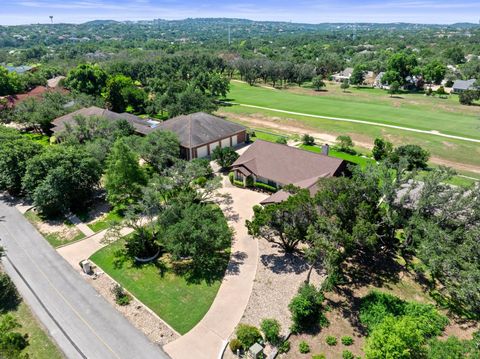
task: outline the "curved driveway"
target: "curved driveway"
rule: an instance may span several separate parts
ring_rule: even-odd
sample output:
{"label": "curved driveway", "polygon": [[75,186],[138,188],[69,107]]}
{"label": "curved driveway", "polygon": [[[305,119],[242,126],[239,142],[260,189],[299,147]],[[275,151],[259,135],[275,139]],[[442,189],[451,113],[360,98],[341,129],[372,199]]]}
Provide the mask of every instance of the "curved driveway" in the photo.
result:
{"label": "curved driveway", "polygon": [[12,278],[26,301],[68,358],[109,359],[140,359],[169,358],[159,347],[154,345],[96,292],[47,242],[13,205],[9,205],[6,198],[0,195],[0,243],[7,250],[7,256],[3,261],[5,269]]}
{"label": "curved driveway", "polygon": [[258,260],[258,248],[257,241],[248,235],[245,225],[245,220],[253,217],[253,206],[268,197],[266,194],[232,186],[229,182],[227,177],[224,177],[224,185],[220,192],[230,194],[232,202],[228,205],[222,204],[221,207],[235,231],[234,242],[232,246],[232,255],[225,276],[215,299],[209,310],[202,320],[191,330],[186,334],[178,339],[164,346],[165,351],[175,359],[215,359],[219,357],[228,339],[241,319],[249,300],[255,278]]}

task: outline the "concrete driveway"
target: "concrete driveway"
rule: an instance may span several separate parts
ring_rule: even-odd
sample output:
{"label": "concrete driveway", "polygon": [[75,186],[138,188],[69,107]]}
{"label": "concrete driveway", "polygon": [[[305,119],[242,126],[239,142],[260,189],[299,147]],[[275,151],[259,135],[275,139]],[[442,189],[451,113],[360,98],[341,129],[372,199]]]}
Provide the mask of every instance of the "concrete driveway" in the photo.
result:
{"label": "concrete driveway", "polygon": [[8,203],[8,199],[0,194],[0,232],[1,244],[7,250],[7,256],[3,261],[5,269],[17,286],[23,297],[57,343],[67,358],[110,359],[134,359],[169,358],[162,350],[153,344],[97,293],[48,243],[14,206]]}
{"label": "concrete driveway", "polygon": [[252,218],[253,212],[252,207],[269,196],[265,194],[232,186],[227,177],[223,177],[224,188],[220,191],[231,195],[231,204],[221,204],[223,210],[235,232],[234,241],[232,247],[232,256],[219,291],[210,309],[201,321],[189,332],[177,340],[166,345],[164,349],[173,359],[214,359],[219,357],[228,339],[241,319],[248,303],[256,273],[257,266],[258,248],[257,241],[248,235],[244,220]]}

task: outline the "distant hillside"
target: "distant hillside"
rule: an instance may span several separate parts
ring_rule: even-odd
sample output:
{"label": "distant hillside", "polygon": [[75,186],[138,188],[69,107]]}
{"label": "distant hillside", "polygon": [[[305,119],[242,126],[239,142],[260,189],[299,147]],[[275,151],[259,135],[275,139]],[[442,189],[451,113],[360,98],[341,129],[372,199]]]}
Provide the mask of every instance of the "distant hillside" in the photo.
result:
{"label": "distant hillside", "polygon": [[113,20],[94,20],[92,21],[91,21],[83,23],[83,25],[105,25],[116,24],[120,22]]}

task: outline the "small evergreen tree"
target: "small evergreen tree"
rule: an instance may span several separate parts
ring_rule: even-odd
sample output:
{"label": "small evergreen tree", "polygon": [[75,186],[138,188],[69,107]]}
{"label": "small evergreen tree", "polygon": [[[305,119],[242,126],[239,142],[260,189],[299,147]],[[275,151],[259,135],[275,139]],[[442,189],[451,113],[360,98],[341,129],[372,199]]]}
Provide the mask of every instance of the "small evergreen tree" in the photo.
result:
{"label": "small evergreen tree", "polygon": [[138,156],[128,147],[123,139],[120,139],[115,142],[111,152],[107,160],[107,166],[105,178],[105,188],[107,192],[107,199],[113,207],[124,207],[130,204],[141,196],[141,187],[146,184],[146,178],[144,172],[140,166]]}

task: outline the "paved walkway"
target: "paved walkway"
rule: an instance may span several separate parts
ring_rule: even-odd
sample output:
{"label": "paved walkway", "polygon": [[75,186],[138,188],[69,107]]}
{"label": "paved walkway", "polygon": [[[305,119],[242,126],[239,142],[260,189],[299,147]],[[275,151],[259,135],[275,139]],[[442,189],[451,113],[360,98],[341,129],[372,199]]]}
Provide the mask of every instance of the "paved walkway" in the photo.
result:
{"label": "paved walkway", "polygon": [[[93,235],[87,238],[71,244],[58,248],[57,251],[62,257],[76,269],[80,271],[81,269],[79,264],[82,260],[87,259],[96,252],[107,244],[102,241],[107,231],[108,230],[104,230]],[[125,236],[133,232],[133,228],[124,228],[120,231],[122,236]]]}
{"label": "paved walkway", "polygon": [[82,232],[85,236],[89,237],[95,234],[95,232],[86,224],[81,221],[76,215],[73,214],[68,217],[68,218],[75,226],[76,228]]}
{"label": "paved walkway", "polygon": [[214,359],[219,357],[227,340],[241,319],[248,303],[256,273],[258,254],[258,243],[248,235],[244,220],[252,218],[253,212],[252,207],[269,196],[265,194],[235,187],[229,183],[228,178],[224,177],[224,187],[220,192],[231,194],[233,203],[221,206],[229,220],[229,224],[235,229],[235,236],[232,248],[232,256],[225,276],[212,306],[202,320],[189,332],[177,340],[166,345],[164,349],[173,359]]}
{"label": "paved walkway", "polygon": [[13,205],[8,204],[8,199],[0,195],[0,232],[1,244],[5,247],[7,256],[3,261],[6,272],[11,276],[25,300],[68,358],[97,359],[138,359],[169,358],[161,349],[153,344],[141,333],[137,330],[114,308],[101,297],[49,244]]}

